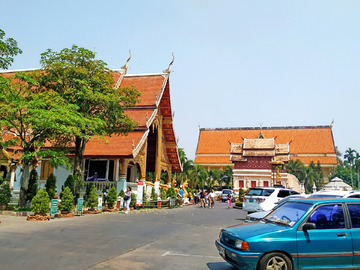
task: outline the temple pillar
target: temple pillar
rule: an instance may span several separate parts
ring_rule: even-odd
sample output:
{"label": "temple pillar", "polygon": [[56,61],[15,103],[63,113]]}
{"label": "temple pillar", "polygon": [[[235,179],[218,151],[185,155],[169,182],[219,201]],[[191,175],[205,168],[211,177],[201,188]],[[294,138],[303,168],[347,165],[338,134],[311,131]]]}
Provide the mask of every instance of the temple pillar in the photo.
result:
{"label": "temple pillar", "polygon": [[15,174],[16,166],[11,166],[10,169],[10,189],[13,190],[14,186]]}
{"label": "temple pillar", "polygon": [[167,173],[167,183],[170,187],[171,185],[171,181],[172,181],[171,177],[172,173],[171,165],[170,164],[169,169]]}
{"label": "temple pillar", "polygon": [[122,190],[126,191],[127,187],[126,180],[127,167],[127,163],[124,158],[124,160],[121,160],[121,163],[118,159],[117,162],[118,165],[119,163],[119,168],[118,166],[119,172],[117,176],[118,179],[116,188],[118,193]]}
{"label": "temple pillar", "polygon": [[157,143],[156,152],[155,171],[155,181],[160,181],[161,177],[161,170],[162,152],[162,130],[162,123],[161,119],[159,119],[158,128],[158,132]]}

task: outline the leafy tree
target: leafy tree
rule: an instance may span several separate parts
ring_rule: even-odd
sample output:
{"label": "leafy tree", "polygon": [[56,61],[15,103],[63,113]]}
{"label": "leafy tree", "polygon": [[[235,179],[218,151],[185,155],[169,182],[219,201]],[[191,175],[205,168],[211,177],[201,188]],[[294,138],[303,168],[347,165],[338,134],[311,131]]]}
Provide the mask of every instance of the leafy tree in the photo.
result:
{"label": "leafy tree", "polygon": [[35,197],[33,197],[32,202],[32,211],[35,213],[40,213],[44,214],[48,212],[50,208],[49,206],[50,200],[48,193],[47,194],[46,189],[44,186],[44,188],[38,191]]}
{"label": "leafy tree", "polygon": [[65,181],[64,185],[64,189],[65,187],[69,187],[70,190],[73,195],[74,193],[74,179],[73,175],[69,175]]}
{"label": "leafy tree", "polygon": [[353,183],[352,173],[351,173],[355,158],[354,154],[356,154],[356,151],[350,148],[348,148],[345,152],[344,159],[346,159],[348,163],[350,168],[351,184],[352,188],[354,186]]}
{"label": "leafy tree", "polygon": [[109,208],[112,208],[114,205],[117,199],[117,192],[115,187],[113,186],[110,190],[107,196],[107,203]]}
{"label": "leafy tree", "polygon": [[45,92],[54,92],[58,94],[70,104],[75,107],[80,116],[79,119],[79,132],[74,133],[75,151],[73,175],[82,175],[82,171],[84,160],[84,152],[86,144],[92,137],[116,134],[125,134],[133,129],[136,125],[134,121],[124,113],[124,109],[133,107],[139,100],[140,93],[134,87],[114,88],[114,81],[110,70],[106,67],[106,63],[100,60],[95,60],[95,55],[92,51],[73,45],[71,49],[66,48],[59,52],[55,52],[49,49],[41,55],[41,65],[44,72],[40,79],[41,90]]}
{"label": "leafy tree", "polygon": [[8,204],[10,202],[12,195],[10,188],[9,182],[4,180],[0,186],[0,204]]}
{"label": "leafy tree", "polygon": [[67,185],[61,193],[61,201],[59,205],[59,209],[62,211],[70,211],[74,209],[74,198],[73,194],[71,190]]}
{"label": "leafy tree", "polygon": [[56,188],[56,177],[52,172],[48,177],[45,186],[46,190],[48,195],[50,199],[54,199],[55,198]]}
{"label": "leafy tree", "polygon": [[3,40],[5,36],[5,32],[1,29],[0,30],[0,68],[3,69],[8,69],[8,68],[13,62],[13,56],[17,55],[22,53],[22,50],[18,48],[17,41],[12,38],[9,38],[5,40]]}
{"label": "leafy tree", "polygon": [[312,193],[313,184],[315,183],[316,186],[316,183],[319,178],[318,174],[315,172],[314,172],[313,168],[309,166],[310,167],[303,167],[303,168],[299,175],[299,179],[304,185],[306,193]]}
{"label": "leafy tree", "polygon": [[192,170],[190,172],[190,182],[192,187],[203,188],[205,184],[205,182],[208,177],[208,171],[203,167],[197,164],[196,164]]}
{"label": "leafy tree", "polygon": [[39,178],[36,170],[34,169],[32,169],[30,173],[28,188],[26,194],[26,199],[29,201],[31,201],[34,196],[36,196],[36,194],[38,190],[38,178]]}
{"label": "leafy tree", "polygon": [[91,209],[89,210],[94,210],[98,205],[98,197],[97,190],[95,186],[96,185],[91,185],[90,192],[89,190],[89,195],[87,201],[87,206]]}
{"label": "leafy tree", "polygon": [[87,201],[90,195],[90,192],[93,186],[95,187],[94,183],[89,183],[86,187],[84,198],[85,201]]}
{"label": "leafy tree", "polygon": [[23,152],[19,161],[22,165],[22,172],[20,182],[20,196],[19,203],[20,207],[24,207],[26,203],[26,197],[28,186],[30,167],[33,163],[37,163],[40,158],[46,156],[51,156],[49,163],[55,167],[60,166],[71,167],[70,160],[65,156],[66,152],[54,145],[54,148],[45,148],[45,141],[52,141],[57,137],[67,137],[67,135],[76,132],[73,128],[74,123],[76,123],[76,113],[71,106],[67,105],[63,99],[55,92],[40,92],[36,90],[39,85],[35,78],[39,75],[37,71],[32,73],[16,73],[14,78],[0,76],[0,125],[3,133],[11,134],[14,136],[7,136],[4,141],[0,140],[0,146],[5,149],[11,146],[21,148]]}
{"label": "leafy tree", "polygon": [[304,166],[302,162],[298,159],[294,160],[290,160],[288,164],[286,164],[286,169],[287,173],[288,173],[292,174],[298,178],[299,178],[299,175],[303,169]]}

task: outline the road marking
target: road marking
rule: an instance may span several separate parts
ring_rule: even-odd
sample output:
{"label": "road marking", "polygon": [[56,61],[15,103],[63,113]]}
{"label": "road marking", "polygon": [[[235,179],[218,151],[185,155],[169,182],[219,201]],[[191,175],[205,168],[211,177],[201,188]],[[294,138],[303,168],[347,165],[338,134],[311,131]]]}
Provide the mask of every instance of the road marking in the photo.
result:
{"label": "road marking", "polygon": [[161,255],[162,256],[177,256],[192,257],[210,258],[220,258],[217,256],[207,256],[199,255],[187,254],[183,254],[171,253],[171,251],[168,251]]}

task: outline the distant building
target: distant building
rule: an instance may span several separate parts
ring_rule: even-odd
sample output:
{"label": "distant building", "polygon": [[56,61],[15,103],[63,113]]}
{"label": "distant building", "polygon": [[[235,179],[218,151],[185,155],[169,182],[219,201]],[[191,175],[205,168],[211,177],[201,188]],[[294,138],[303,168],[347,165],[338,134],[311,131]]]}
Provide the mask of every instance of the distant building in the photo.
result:
{"label": "distant building", "polygon": [[327,191],[336,190],[342,191],[343,190],[351,191],[352,189],[352,187],[344,182],[343,180],[337,177],[335,177],[327,184],[323,187],[323,190],[329,190]]}
{"label": "distant building", "polygon": [[[199,164],[209,170],[212,168],[223,169],[227,166],[233,167],[233,187],[235,191],[241,188],[246,189],[253,186],[273,186],[276,182],[277,178],[281,184],[301,191],[298,183],[294,177],[289,178],[284,166],[291,160],[299,159],[303,164],[308,165],[312,162],[316,163],[320,162],[325,178],[327,179],[331,171],[337,164],[335,148],[331,127],[329,126],[312,126],[308,127],[283,127],[243,128],[205,129],[201,128],[198,143],[195,160],[195,164]],[[281,161],[284,165],[280,166]]]}

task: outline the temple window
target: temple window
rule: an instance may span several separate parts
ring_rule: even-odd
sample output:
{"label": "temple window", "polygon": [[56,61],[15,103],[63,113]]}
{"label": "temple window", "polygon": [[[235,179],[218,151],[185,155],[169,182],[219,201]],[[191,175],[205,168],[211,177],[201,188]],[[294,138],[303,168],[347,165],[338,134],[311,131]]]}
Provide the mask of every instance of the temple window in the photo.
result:
{"label": "temple window", "polygon": [[40,180],[47,180],[47,179],[52,172],[53,174],[54,168],[54,167],[49,164],[49,161],[42,161],[41,164],[41,169]]}

